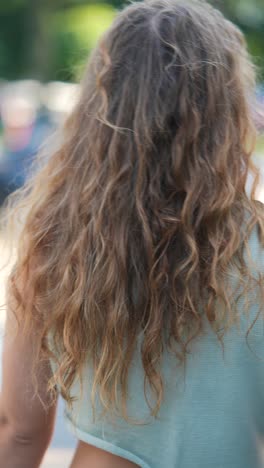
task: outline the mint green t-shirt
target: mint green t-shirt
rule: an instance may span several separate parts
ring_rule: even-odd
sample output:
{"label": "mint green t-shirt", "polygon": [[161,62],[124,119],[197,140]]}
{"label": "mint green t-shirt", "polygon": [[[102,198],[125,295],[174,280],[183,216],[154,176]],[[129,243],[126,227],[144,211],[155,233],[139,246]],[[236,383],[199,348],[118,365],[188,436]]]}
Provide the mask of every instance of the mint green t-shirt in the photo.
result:
{"label": "mint green t-shirt", "polygon": [[[224,353],[214,333],[208,328],[207,333],[194,341],[192,345],[192,352],[188,355],[184,374],[183,369],[170,354],[165,354],[162,369],[165,386],[164,400],[158,418],[149,420],[146,425],[135,425],[127,423],[120,417],[113,420],[99,417],[93,420],[90,396],[93,378],[91,369],[88,364],[85,371],[82,396],[79,382],[75,382],[71,393],[78,398],[71,411],[65,411],[68,425],[78,439],[125,458],[144,468],[254,468],[262,467],[260,441],[264,434],[264,324],[262,316],[258,318],[246,342],[245,335],[249,325],[255,317],[258,309],[257,304],[252,304],[249,317],[241,315],[240,331],[235,325],[226,334],[224,340]],[[129,415],[140,421],[148,419],[149,411],[144,395],[144,375],[141,363],[139,350],[137,350],[130,372],[128,410]],[[252,256],[260,269],[264,264],[264,252],[260,244],[255,230],[250,239],[250,248]]]}

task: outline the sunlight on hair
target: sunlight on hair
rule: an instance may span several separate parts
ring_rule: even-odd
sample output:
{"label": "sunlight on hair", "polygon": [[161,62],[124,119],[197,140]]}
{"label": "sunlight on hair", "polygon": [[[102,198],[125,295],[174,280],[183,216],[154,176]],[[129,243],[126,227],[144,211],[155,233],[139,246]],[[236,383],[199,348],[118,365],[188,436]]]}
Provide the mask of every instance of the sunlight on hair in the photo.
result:
{"label": "sunlight on hair", "polygon": [[[254,201],[259,176],[251,158],[255,143],[256,133],[251,111],[254,87],[254,68],[248,55],[242,33],[218,11],[204,2],[191,1],[147,0],[131,4],[119,13],[91,56],[82,82],[79,100],[61,132],[56,149],[50,148],[48,158],[38,157],[37,167],[26,186],[11,197],[7,208],[9,240],[22,217],[15,267],[9,278],[9,296],[15,304],[15,313],[22,332],[27,333],[38,323],[39,345],[35,359],[53,359],[57,369],[50,383],[51,390],[58,387],[69,406],[74,398],[71,389],[75,379],[82,379],[82,369],[89,358],[94,370],[92,404],[98,396],[104,410],[110,413],[119,410],[127,420],[128,376],[135,350],[139,346],[145,377],[145,394],[152,416],[157,417],[163,397],[164,384],[161,372],[163,352],[170,352],[184,366],[192,342],[205,331],[205,323],[211,327],[222,345],[225,332],[238,318],[237,303],[240,296],[250,299],[250,292],[254,287],[262,294],[263,287],[262,274],[253,274],[254,268],[244,257],[250,235],[257,226],[263,242],[263,209]],[[246,182],[250,171],[252,179],[251,197],[246,194]]]}

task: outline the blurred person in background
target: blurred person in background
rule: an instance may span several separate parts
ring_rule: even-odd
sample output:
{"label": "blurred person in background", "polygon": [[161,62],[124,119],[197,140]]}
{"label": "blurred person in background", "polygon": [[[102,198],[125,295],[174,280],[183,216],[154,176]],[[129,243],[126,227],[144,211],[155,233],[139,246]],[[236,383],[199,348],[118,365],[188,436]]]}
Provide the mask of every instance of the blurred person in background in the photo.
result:
{"label": "blurred person in background", "polygon": [[25,95],[17,93],[13,91],[14,85],[11,89],[2,96],[1,105],[2,139],[0,153],[0,204],[2,204],[7,196],[15,190],[23,186],[29,173],[31,165],[35,156],[44,140],[53,131],[53,126],[47,113],[43,110],[39,110],[36,103]]}
{"label": "blurred person in background", "polygon": [[61,138],[62,143],[24,188],[11,197],[6,213],[11,221],[26,203],[29,209],[19,239],[16,263],[9,277],[7,292],[8,309],[3,359],[3,386],[0,403],[0,465],[9,468],[34,468],[39,466],[52,435],[58,392],[66,400],[66,420],[79,442],[71,467],[115,468],[139,466],[143,468],[179,467],[184,468],[255,468],[261,466],[259,441],[264,432],[263,294],[264,290],[264,217],[262,205],[254,200],[257,174],[250,197],[245,190],[255,139],[252,106],[255,86],[254,71],[241,32],[215,9],[202,1],[147,0],[129,5],[118,15],[92,55],[82,82],[79,101],[65,124]]}

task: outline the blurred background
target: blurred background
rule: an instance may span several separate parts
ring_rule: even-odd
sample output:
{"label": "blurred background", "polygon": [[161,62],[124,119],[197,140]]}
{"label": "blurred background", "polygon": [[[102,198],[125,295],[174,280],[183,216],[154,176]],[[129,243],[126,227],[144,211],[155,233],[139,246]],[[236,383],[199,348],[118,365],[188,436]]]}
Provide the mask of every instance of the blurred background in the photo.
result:
{"label": "blurred background", "polygon": [[[91,2],[91,0],[0,0],[0,206],[9,193],[24,183],[31,162],[39,147],[49,134],[53,132],[70,110],[78,96],[78,82],[88,56],[103,31],[109,26],[116,12],[124,3],[120,0],[108,0]],[[256,92],[260,104],[264,107],[264,0],[210,0],[228,17],[240,27],[246,36],[249,48],[258,72],[258,84]],[[257,151],[257,155],[264,153],[264,122],[264,117],[258,116],[258,125],[260,132]]]}
{"label": "blurred background", "polygon": [[[119,0],[92,1],[86,0],[0,0],[0,207],[9,193],[25,183],[29,167],[39,148],[61,123],[74,104],[78,96],[78,82],[88,56],[103,31],[109,26],[117,10],[125,3]],[[258,72],[256,95],[262,110],[257,117],[259,133],[258,142],[254,158],[260,169],[264,181],[264,0],[214,0],[210,1],[242,29],[246,36],[249,48]],[[65,468],[69,465],[75,441],[65,430],[62,414],[62,404],[60,404],[57,424],[52,444],[43,464],[43,468]],[[258,198],[264,202],[264,182],[258,192]],[[9,271],[5,270],[0,273],[1,285],[4,284],[4,276]],[[0,293],[2,299],[4,291],[3,285]],[[2,248],[1,259],[6,255]],[[3,231],[0,236],[1,247],[3,235]],[[3,327],[4,316],[0,321]]]}

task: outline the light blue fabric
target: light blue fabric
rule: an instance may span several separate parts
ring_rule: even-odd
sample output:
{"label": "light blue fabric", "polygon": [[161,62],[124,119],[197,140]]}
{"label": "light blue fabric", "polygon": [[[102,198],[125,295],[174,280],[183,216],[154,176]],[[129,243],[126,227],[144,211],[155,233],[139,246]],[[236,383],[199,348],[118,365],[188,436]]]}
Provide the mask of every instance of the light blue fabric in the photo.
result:
{"label": "light blue fabric", "polygon": [[[191,354],[187,358],[185,379],[182,369],[169,354],[164,354],[163,372],[165,384],[165,398],[158,418],[145,425],[130,425],[120,418],[111,423],[106,419],[97,419],[93,422],[90,398],[92,379],[92,371],[87,364],[82,398],[78,381],[73,385],[72,394],[78,397],[71,411],[65,413],[70,428],[79,439],[130,460],[144,468],[254,468],[261,467],[259,440],[264,432],[264,328],[263,317],[259,318],[249,336],[250,351],[245,339],[245,332],[257,313],[257,306],[253,305],[250,310],[250,317],[242,316],[240,332],[234,325],[224,338],[224,355],[214,333],[208,329],[206,335],[193,342]],[[143,372],[138,351],[135,357],[130,374],[129,414],[136,419],[144,419],[149,413],[144,397],[143,386]],[[250,251],[259,268],[264,267],[264,255],[255,230],[250,239]]]}

